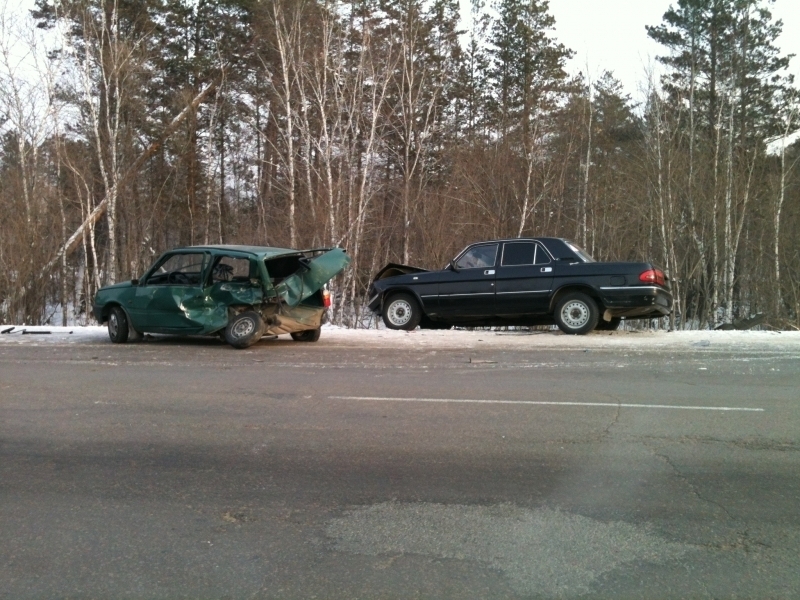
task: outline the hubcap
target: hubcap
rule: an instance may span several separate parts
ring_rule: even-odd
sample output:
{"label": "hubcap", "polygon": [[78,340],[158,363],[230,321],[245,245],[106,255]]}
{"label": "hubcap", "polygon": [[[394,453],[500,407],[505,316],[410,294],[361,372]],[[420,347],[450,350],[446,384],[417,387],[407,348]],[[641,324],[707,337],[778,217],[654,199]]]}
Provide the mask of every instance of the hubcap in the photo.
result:
{"label": "hubcap", "polygon": [[577,329],[583,326],[589,321],[590,313],[588,306],[582,302],[576,300],[566,303],[561,311],[561,316],[564,323],[569,327],[573,329]]}
{"label": "hubcap", "polygon": [[406,324],[410,321],[412,313],[411,305],[405,300],[396,300],[391,303],[388,309],[388,319],[395,326],[400,327]]}
{"label": "hubcap", "polygon": [[232,330],[233,335],[238,338],[245,337],[249,335],[254,331],[255,327],[255,322],[250,318],[244,318],[238,321],[237,321]]}
{"label": "hubcap", "polygon": [[112,337],[116,337],[118,333],[119,325],[116,313],[112,313],[109,318],[108,324],[109,332]]}

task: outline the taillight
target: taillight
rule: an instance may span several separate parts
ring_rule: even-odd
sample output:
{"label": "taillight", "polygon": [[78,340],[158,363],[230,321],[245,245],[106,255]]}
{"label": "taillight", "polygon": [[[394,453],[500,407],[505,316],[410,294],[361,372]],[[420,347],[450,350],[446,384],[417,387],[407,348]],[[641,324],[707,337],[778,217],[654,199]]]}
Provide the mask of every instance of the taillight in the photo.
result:
{"label": "taillight", "polygon": [[646,283],[653,283],[661,286],[665,286],[665,278],[664,274],[661,270],[657,269],[651,269],[640,273],[639,280]]}
{"label": "taillight", "polygon": [[323,301],[323,305],[326,309],[330,307],[332,303],[331,298],[331,294],[329,290],[325,289],[322,293]]}

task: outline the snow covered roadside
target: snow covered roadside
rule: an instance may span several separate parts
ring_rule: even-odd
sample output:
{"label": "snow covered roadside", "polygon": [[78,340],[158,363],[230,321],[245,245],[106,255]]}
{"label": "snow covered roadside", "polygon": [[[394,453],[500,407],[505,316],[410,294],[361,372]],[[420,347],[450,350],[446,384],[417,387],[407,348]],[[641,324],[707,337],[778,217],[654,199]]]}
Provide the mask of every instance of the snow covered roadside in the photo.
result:
{"label": "snow covered roadside", "polygon": [[[451,330],[416,330],[411,333],[384,329],[356,330],[327,325],[323,329],[320,344],[328,348],[332,346],[410,349],[506,349],[510,350],[533,349],[580,349],[693,351],[697,350],[797,352],[800,356],[800,332],[726,331],[633,332],[629,331],[609,332],[597,332],[584,336],[569,336],[556,331],[534,332],[473,331]],[[16,326],[8,333],[0,333],[0,345],[27,344],[32,345],[94,343],[111,344],[105,326],[67,327],[33,326]],[[1,325],[0,332],[6,331],[12,325]],[[290,341],[288,336],[281,336],[281,340]]]}
{"label": "snow covered roadside", "polygon": [[322,339],[348,346],[442,349],[546,349],[669,350],[771,351],[800,353],[800,332],[731,331],[636,332],[632,331],[596,332],[583,336],[570,336],[557,331],[516,332],[508,331],[416,330],[412,332],[401,332],[382,329],[378,330],[352,330],[327,326],[323,330]]}
{"label": "snow covered roadside", "polygon": [[67,343],[110,342],[106,326],[80,326],[68,327],[52,326],[0,325],[0,344],[32,344],[37,345],[43,342],[60,344]]}

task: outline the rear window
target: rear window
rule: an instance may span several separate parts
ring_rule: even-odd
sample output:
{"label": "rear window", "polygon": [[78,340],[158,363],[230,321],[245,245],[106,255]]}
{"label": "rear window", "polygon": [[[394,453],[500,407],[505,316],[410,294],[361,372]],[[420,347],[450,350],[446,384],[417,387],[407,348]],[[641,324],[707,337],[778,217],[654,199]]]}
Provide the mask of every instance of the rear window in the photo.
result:
{"label": "rear window", "polygon": [[588,263],[596,262],[587,252],[585,252],[582,248],[568,241],[565,241],[566,245],[579,257],[581,261]]}

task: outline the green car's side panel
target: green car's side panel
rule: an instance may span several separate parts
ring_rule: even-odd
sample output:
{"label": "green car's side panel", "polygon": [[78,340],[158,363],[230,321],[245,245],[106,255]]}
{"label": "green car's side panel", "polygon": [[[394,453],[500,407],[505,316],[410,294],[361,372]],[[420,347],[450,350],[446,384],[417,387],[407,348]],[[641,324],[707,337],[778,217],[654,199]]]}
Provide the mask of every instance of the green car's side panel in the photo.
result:
{"label": "green car's side panel", "polygon": [[192,320],[185,309],[185,305],[196,305],[202,291],[199,286],[167,285],[143,285],[136,288],[134,297],[129,303],[129,311],[134,328],[142,330],[167,333],[196,333],[199,328],[198,324]]}
{"label": "green car's side panel", "polygon": [[[147,285],[146,281],[137,287],[130,311],[131,319],[135,329],[157,333],[207,334],[224,328],[228,322],[228,306],[256,306],[262,303],[263,293],[260,279],[243,282],[237,281],[216,282],[211,285]],[[213,257],[204,267],[202,281],[208,281],[208,269],[213,262]],[[248,256],[239,256],[251,261],[251,273],[258,273],[257,263]],[[237,256],[229,252],[223,256]]]}
{"label": "green car's side panel", "polygon": [[275,292],[287,306],[296,306],[319,290],[324,284],[343,270],[352,261],[342,248],[336,248],[311,260],[306,264],[307,268],[285,279],[275,286]]}

